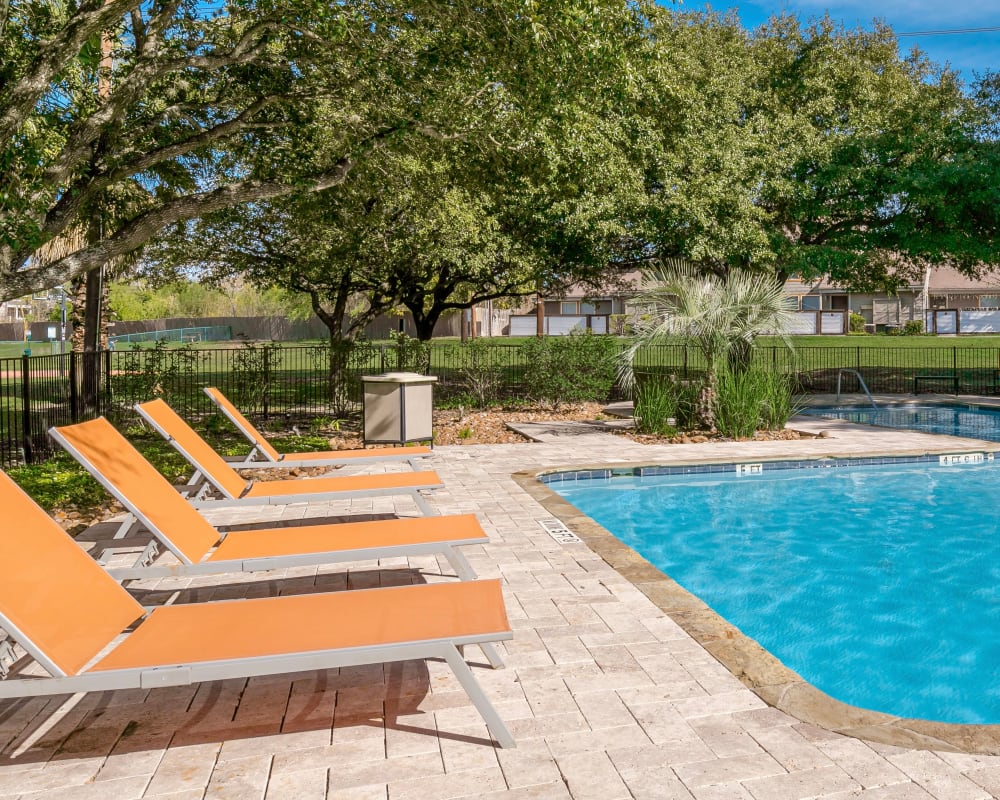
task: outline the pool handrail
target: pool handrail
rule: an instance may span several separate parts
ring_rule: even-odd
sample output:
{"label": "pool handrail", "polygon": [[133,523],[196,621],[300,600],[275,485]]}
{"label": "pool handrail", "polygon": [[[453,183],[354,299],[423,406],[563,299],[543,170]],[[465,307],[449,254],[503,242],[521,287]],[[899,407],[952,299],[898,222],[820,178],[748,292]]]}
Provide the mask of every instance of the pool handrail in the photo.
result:
{"label": "pool handrail", "polygon": [[859,371],[851,369],[839,369],[837,375],[837,384],[836,401],[838,405],[840,404],[842,374],[846,372],[856,376],[862,389],[870,402],[873,408],[877,410],[878,408],[877,404],[874,400]]}

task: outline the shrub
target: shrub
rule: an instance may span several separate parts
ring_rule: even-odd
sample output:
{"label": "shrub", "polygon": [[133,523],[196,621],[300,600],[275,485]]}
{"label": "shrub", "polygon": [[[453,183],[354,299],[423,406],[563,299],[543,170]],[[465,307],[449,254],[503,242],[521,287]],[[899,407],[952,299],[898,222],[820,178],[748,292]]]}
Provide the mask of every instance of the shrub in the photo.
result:
{"label": "shrub", "polygon": [[400,331],[394,331],[389,333],[389,338],[393,342],[396,362],[394,371],[414,372],[426,375],[430,370],[430,344],[409,336],[404,332]]}
{"label": "shrub", "polygon": [[798,407],[794,400],[794,382],[791,376],[771,370],[756,367],[742,372],[727,371],[719,375],[715,413],[718,431],[731,438],[751,438],[758,429],[780,430],[797,411]]}
{"label": "shrub", "polygon": [[193,342],[176,349],[169,349],[166,340],[158,340],[151,349],[144,349],[137,344],[116,359],[111,380],[112,399],[118,409],[127,413],[135,403],[147,401],[160,396],[180,411],[187,410],[189,405],[196,404],[188,390],[200,373],[200,365],[209,356],[195,348]]}
{"label": "shrub", "polygon": [[909,320],[904,325],[902,329],[902,335],[923,335],[924,331],[924,324],[922,320]]}
{"label": "shrub", "polygon": [[233,356],[229,389],[233,402],[246,413],[253,414],[263,410],[265,398],[270,388],[271,362],[281,357],[275,353],[281,348],[276,343],[270,343],[259,346],[255,342],[244,341]]}
{"label": "shrub", "polygon": [[866,324],[865,318],[861,315],[856,313],[851,313],[849,316],[849,331],[852,333],[864,333]]}
{"label": "shrub", "polygon": [[485,408],[497,402],[503,385],[504,371],[501,349],[496,347],[487,339],[475,339],[460,347],[459,353],[462,365],[458,371],[461,384],[478,408]]}
{"label": "shrub", "polygon": [[607,399],[615,379],[617,347],[615,338],[595,335],[588,332],[559,337],[545,337],[528,340],[522,348],[526,365],[524,378],[529,396],[537,400],[548,403],[556,410],[564,402],[593,400],[602,401]]}

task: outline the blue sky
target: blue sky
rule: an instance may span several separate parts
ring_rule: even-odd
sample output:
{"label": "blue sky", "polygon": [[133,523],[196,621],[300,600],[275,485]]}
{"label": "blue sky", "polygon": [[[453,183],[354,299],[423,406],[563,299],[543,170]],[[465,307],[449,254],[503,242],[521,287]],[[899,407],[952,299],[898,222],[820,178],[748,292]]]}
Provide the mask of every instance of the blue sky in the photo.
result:
{"label": "blue sky", "polygon": [[[898,33],[963,28],[1000,27],[1000,2],[995,0],[897,0],[749,0],[714,0],[711,5],[715,10],[737,9],[745,26],[753,28],[774,14],[787,11],[806,19],[829,12],[830,16],[852,27],[858,25],[869,26],[874,17],[884,19]],[[973,80],[975,71],[982,72],[989,68],[1000,69],[1000,30],[988,33],[908,37],[900,39],[901,48],[905,51],[916,45],[935,61],[942,63],[949,62],[968,81]],[[680,7],[693,10],[705,7],[697,0],[689,0]]]}

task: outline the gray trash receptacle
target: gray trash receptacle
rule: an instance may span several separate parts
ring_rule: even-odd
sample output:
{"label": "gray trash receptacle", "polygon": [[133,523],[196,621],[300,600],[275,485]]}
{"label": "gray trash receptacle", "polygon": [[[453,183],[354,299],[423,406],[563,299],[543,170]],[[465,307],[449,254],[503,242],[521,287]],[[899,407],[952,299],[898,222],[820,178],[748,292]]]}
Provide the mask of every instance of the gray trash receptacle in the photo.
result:
{"label": "gray trash receptacle", "polygon": [[415,373],[396,372],[375,376],[363,376],[364,443],[391,443],[404,444],[410,442],[433,441],[433,385],[438,378]]}

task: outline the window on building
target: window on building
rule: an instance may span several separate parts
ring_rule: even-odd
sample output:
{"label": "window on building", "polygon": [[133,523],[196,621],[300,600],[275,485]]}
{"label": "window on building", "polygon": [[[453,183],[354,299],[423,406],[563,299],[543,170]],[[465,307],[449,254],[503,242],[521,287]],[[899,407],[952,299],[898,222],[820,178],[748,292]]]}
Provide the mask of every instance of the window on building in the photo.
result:
{"label": "window on building", "polygon": [[979,308],[984,308],[995,309],[1000,308],[1000,295],[995,295],[991,296],[979,296]]}
{"label": "window on building", "polygon": [[564,301],[560,303],[560,309],[559,313],[563,315],[573,315],[577,314],[578,303],[575,301]]}
{"label": "window on building", "polygon": [[818,295],[803,295],[801,298],[801,310],[806,311],[817,311],[821,309],[822,298]]}
{"label": "window on building", "polygon": [[848,295],[834,295],[830,297],[830,306],[831,310],[837,310],[844,311],[848,310]]}

